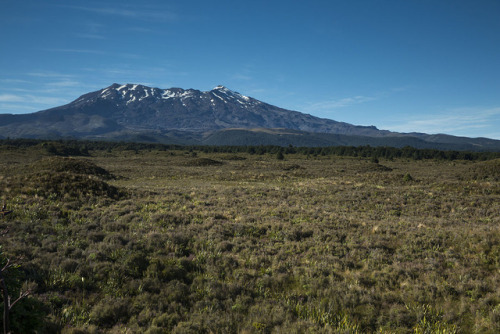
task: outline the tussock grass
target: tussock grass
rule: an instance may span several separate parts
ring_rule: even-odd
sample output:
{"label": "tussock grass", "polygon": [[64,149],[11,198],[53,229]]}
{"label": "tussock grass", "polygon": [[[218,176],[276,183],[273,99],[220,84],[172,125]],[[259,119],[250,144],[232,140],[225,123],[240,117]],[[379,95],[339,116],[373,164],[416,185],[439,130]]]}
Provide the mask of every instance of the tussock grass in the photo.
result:
{"label": "tussock grass", "polygon": [[464,176],[465,177],[470,178],[474,180],[485,180],[500,181],[500,159],[496,159],[479,163],[471,167],[468,171]]}
{"label": "tussock grass", "polygon": [[[45,328],[86,333],[280,333],[284,332],[341,333],[494,333],[500,331],[500,215],[500,184],[496,178],[474,176],[481,171],[490,176],[495,169],[495,161],[484,162],[393,159],[326,156],[286,155],[285,160],[278,160],[275,154],[237,154],[238,160],[225,153],[173,152],[149,149],[136,151],[122,150],[90,151],[90,157],[34,161],[27,152],[9,150],[7,160],[0,162],[2,198],[14,212],[0,222],[10,232],[1,239],[3,251],[11,257],[23,256],[21,269],[25,279],[36,283],[38,288],[31,298],[39,302]],[[32,166],[23,171],[17,166]]]}

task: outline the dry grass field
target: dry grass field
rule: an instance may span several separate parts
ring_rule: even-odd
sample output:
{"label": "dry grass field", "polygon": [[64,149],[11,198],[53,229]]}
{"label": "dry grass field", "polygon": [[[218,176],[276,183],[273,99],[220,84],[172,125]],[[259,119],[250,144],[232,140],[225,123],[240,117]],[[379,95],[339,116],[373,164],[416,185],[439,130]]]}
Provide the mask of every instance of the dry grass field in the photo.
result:
{"label": "dry grass field", "polygon": [[21,333],[104,333],[500,333],[500,160],[477,162],[463,161],[388,159],[287,154],[279,161],[275,154],[211,153],[183,150],[95,150],[87,156],[57,157],[35,147],[19,148],[3,147],[0,151],[0,194],[11,214],[0,219],[1,262],[12,259],[20,266],[8,272],[11,296],[31,287],[33,293],[16,304],[11,313],[11,328]]}

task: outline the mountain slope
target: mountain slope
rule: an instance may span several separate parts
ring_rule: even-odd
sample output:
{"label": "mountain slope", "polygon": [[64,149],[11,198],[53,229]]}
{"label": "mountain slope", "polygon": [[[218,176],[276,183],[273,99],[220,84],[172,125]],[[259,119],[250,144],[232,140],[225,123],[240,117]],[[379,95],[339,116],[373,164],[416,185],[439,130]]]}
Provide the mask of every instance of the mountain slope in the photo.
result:
{"label": "mountain slope", "polygon": [[176,130],[200,132],[229,128],[289,128],[303,131],[378,136],[382,133],[374,127],[363,127],[321,118],[276,107],[219,86],[208,92],[190,89],[171,88],[165,90],[138,85],[129,84],[125,85],[114,84],[104,89],[86,94],[66,105],[27,115],[0,115],[0,121],[3,126],[10,125],[11,129],[0,128],[3,135],[17,136],[22,135],[44,135],[51,133],[62,135],[87,135],[120,130]]}
{"label": "mountain slope", "polygon": [[[18,115],[0,114],[0,138],[72,138],[149,141],[183,144],[212,144],[243,143],[247,145],[278,143],[309,146],[342,145],[381,145],[394,146],[415,145],[432,148],[488,150],[500,150],[500,141],[481,138],[476,139],[443,135],[430,135],[418,133],[404,134],[381,130],[373,126],[359,126],[318,117],[277,107],[219,86],[210,91],[186,90],[179,88],[162,89],[133,84],[114,84],[106,88],[83,95],[69,104],[30,114]],[[250,129],[286,129],[299,131],[295,134],[283,134],[281,130],[267,133]],[[241,129],[235,132],[226,129]]]}

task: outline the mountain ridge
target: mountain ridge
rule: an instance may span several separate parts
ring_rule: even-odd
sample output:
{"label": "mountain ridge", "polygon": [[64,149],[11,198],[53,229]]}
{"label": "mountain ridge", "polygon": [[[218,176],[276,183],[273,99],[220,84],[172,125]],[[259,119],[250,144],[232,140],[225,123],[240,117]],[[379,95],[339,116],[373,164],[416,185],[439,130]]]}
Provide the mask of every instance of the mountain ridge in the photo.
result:
{"label": "mountain ridge", "polygon": [[[209,143],[215,145],[223,145],[241,141],[234,137],[238,134],[245,135],[250,143],[255,134],[251,129],[288,129],[301,132],[301,141],[296,135],[286,134],[294,145],[304,142],[325,145],[334,144],[339,141],[333,137],[338,136],[346,136],[340,142],[347,143],[389,143],[389,146],[399,146],[407,142],[424,143],[420,146],[448,147],[478,150],[500,150],[500,141],[484,138],[472,138],[451,136],[442,134],[432,135],[420,133],[399,133],[386,130],[380,130],[374,126],[359,126],[281,108],[244,95],[220,85],[209,91],[175,88],[162,89],[138,84],[121,84],[115,83],[105,88],[84,94],[68,104],[29,114],[16,115],[10,114],[0,114],[0,138],[59,138],[127,140],[138,136],[144,138],[152,137],[156,141],[168,142],[171,140],[182,143],[184,138],[191,138],[185,143]],[[283,133],[274,132],[265,136],[273,143],[269,135],[284,137]],[[243,132],[227,131],[227,129],[243,129]],[[214,136],[218,132],[227,136]],[[305,140],[305,136],[310,136],[311,140]],[[262,143],[261,139],[254,141]]]}

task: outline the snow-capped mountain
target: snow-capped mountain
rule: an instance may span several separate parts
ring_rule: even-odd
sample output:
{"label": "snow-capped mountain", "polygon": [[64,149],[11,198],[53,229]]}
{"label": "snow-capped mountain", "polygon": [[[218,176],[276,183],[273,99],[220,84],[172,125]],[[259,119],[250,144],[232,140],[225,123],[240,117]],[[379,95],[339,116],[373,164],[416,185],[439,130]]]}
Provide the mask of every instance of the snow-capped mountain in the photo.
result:
{"label": "snow-capped mountain", "polygon": [[40,113],[61,113],[64,109],[64,114],[79,114],[101,116],[105,116],[121,127],[133,130],[151,129],[156,130],[176,130],[202,132],[230,128],[286,128],[305,131],[331,133],[361,133],[368,135],[376,135],[380,132],[372,127],[359,127],[348,124],[320,118],[294,111],[287,110],[267,104],[229,89],[223,86],[218,86],[209,91],[202,91],[191,89],[186,90],[179,88],[160,89],[134,84],[114,84],[104,89],[84,95],[68,105],[48,110]]}
{"label": "snow-capped mountain", "polygon": [[[220,85],[209,91],[176,88],[162,89],[135,84],[114,84],[106,88],[83,95],[69,104],[30,114],[17,115],[7,114],[0,114],[0,138],[70,138],[155,141],[167,143],[187,144],[242,145],[267,144],[316,146],[335,145],[412,146],[424,148],[486,150],[500,150],[500,141],[479,138],[475,139],[440,135],[429,135],[416,133],[404,134],[381,130],[373,126],[358,126],[280,108],[241,94]],[[263,131],[254,129],[275,129],[271,131]]]}

